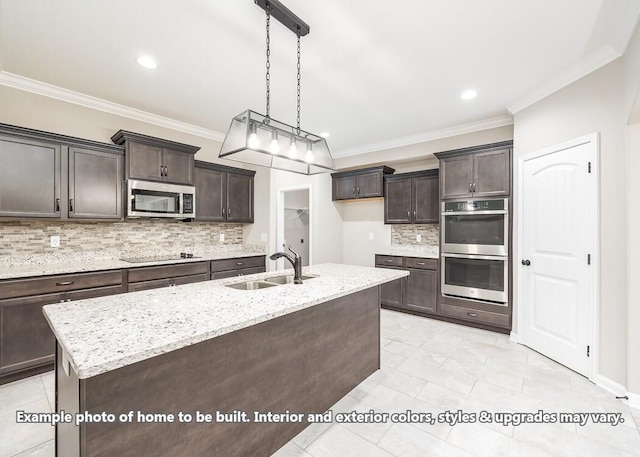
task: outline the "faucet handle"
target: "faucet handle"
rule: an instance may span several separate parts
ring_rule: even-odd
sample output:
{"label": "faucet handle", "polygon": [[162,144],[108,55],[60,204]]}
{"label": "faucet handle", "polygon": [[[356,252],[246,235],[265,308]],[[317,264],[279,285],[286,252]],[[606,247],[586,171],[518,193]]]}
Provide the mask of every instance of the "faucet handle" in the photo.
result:
{"label": "faucet handle", "polygon": [[288,246],[289,251],[293,253],[295,255],[296,259],[302,258],[301,257],[297,252],[292,249],[291,245]]}

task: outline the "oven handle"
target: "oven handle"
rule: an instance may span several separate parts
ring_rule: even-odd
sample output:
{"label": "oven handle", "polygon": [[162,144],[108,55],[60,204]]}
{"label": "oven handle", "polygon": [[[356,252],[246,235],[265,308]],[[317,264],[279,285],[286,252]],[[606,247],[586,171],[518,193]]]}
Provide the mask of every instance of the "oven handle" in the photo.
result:
{"label": "oven handle", "polygon": [[445,216],[452,215],[450,216],[465,215],[489,215],[506,214],[509,212],[506,210],[488,210],[486,211],[469,211],[447,212],[441,212],[441,216]]}
{"label": "oven handle", "polygon": [[460,254],[442,253],[441,255],[442,257],[463,258],[469,259],[486,260],[492,260],[508,262],[508,256],[496,256],[478,255]]}

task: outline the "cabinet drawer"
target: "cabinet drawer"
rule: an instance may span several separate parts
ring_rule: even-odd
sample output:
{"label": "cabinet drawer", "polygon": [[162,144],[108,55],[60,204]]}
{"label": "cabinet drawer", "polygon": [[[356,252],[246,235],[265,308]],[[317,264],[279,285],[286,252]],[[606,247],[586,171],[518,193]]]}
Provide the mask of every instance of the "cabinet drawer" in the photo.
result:
{"label": "cabinet drawer", "polygon": [[173,279],[168,278],[166,279],[162,279],[146,281],[142,281],[128,284],[128,292],[133,292],[171,286]]}
{"label": "cabinet drawer", "polygon": [[385,266],[396,266],[403,267],[403,257],[397,256],[375,255],[375,265],[384,267]]}
{"label": "cabinet drawer", "polygon": [[62,292],[81,289],[85,289],[122,284],[122,274],[120,270],[112,271],[50,276],[38,278],[11,280],[0,282],[0,297],[7,298],[38,295],[54,292]]}
{"label": "cabinet drawer", "polygon": [[211,261],[211,272],[215,272],[231,270],[236,270],[248,268],[261,267],[265,267],[265,260],[264,256],[257,256],[253,257],[244,257],[231,259],[217,260]]}
{"label": "cabinet drawer", "polygon": [[436,259],[417,258],[411,257],[405,257],[405,267],[408,268],[422,269],[437,270],[438,266],[438,260]]}
{"label": "cabinet drawer", "polygon": [[119,294],[123,292],[121,284],[116,286],[112,286],[95,288],[68,292],[66,294],[66,299],[74,301],[112,295]]}
{"label": "cabinet drawer", "polygon": [[202,274],[187,276],[176,278],[172,281],[174,285],[181,285],[207,281],[209,280],[209,273],[204,273],[206,274]]}
{"label": "cabinet drawer", "polygon": [[441,315],[492,325],[502,327],[509,327],[509,315],[473,309],[449,305],[440,303],[440,311]]}
{"label": "cabinet drawer", "polygon": [[208,273],[208,262],[197,262],[191,263],[138,268],[130,269],[128,275],[128,281],[131,283],[177,277]]}

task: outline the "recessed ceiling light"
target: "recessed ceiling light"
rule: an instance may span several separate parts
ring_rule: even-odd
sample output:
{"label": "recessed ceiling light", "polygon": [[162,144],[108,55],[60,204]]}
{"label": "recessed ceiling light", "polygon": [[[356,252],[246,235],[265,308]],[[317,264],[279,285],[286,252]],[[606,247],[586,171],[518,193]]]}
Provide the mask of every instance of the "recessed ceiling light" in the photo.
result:
{"label": "recessed ceiling light", "polygon": [[463,92],[460,97],[464,100],[469,100],[474,98],[477,96],[477,92],[475,90],[471,89],[470,89]]}
{"label": "recessed ceiling light", "polygon": [[320,136],[323,138],[327,138],[331,135],[327,132],[323,132],[319,134],[321,135]]}
{"label": "recessed ceiling light", "polygon": [[153,69],[157,68],[157,63],[153,57],[147,55],[143,55],[139,57],[138,56],[137,63],[142,66],[149,69]]}

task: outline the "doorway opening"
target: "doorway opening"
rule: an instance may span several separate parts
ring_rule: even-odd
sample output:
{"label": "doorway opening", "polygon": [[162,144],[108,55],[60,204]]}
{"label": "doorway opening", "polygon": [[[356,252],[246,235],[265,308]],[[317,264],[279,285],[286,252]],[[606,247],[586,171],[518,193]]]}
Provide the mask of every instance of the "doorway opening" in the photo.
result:
{"label": "doorway opening", "polygon": [[[312,218],[311,205],[311,187],[301,187],[303,188],[284,189],[279,192],[276,243],[276,251],[280,251],[289,252],[289,247],[298,253],[302,258],[302,263],[304,267],[312,264],[311,234],[311,222]],[[278,270],[292,267],[283,259],[279,259],[275,265]]]}

